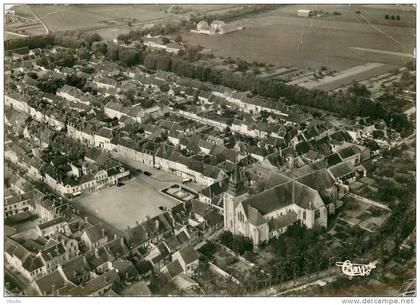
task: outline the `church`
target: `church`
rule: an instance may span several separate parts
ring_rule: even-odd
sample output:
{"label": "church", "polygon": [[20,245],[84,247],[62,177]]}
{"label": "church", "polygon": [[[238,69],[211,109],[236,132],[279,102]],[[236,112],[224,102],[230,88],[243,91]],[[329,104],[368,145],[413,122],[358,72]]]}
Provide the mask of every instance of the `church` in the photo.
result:
{"label": "church", "polygon": [[[327,207],[318,191],[298,181],[277,173],[272,173],[267,180],[263,190],[254,194],[250,194],[249,189],[246,184],[247,179],[243,170],[238,165],[233,172],[230,178],[228,189],[224,194],[224,229],[231,232],[236,235],[248,236],[252,241],[255,248],[262,243],[285,232],[287,227],[297,222],[304,224],[308,228],[323,227],[327,227],[328,211]],[[335,188],[333,179],[331,179],[331,188]]]}

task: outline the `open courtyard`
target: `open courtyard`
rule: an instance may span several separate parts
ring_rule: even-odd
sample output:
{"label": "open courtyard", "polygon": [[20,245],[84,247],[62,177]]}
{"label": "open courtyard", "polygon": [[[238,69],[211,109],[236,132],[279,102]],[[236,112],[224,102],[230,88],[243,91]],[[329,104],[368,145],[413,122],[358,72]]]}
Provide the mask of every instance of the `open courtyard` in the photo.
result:
{"label": "open courtyard", "polygon": [[164,212],[158,207],[171,207],[177,203],[176,200],[169,197],[160,192],[160,186],[170,186],[171,182],[157,183],[155,178],[140,174],[138,177],[126,182],[121,187],[113,187],[93,193],[84,194],[74,201],[74,206],[97,218],[98,218],[119,230],[124,230],[129,226],[133,226],[144,221],[147,216],[153,217]]}

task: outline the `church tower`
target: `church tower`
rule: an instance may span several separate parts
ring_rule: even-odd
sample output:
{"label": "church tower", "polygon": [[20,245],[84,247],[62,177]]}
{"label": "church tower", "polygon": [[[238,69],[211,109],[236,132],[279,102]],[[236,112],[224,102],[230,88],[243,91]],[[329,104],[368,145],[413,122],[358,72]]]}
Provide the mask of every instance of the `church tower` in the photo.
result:
{"label": "church tower", "polygon": [[224,194],[223,200],[224,206],[224,228],[226,231],[230,231],[235,234],[235,209],[238,203],[237,197],[245,192],[244,175],[242,170],[237,164],[234,170],[231,175],[229,180],[228,189]]}

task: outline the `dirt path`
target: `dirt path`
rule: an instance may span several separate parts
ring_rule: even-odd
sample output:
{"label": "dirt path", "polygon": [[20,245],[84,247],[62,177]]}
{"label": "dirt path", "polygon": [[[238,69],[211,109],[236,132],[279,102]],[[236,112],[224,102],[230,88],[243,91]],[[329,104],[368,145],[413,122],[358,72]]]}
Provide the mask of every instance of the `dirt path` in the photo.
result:
{"label": "dirt path", "polygon": [[48,27],[44,21],[40,18],[39,17],[33,10],[31,6],[29,6],[30,10],[36,19],[41,23],[44,28],[45,32],[46,35],[50,33],[50,31]]}

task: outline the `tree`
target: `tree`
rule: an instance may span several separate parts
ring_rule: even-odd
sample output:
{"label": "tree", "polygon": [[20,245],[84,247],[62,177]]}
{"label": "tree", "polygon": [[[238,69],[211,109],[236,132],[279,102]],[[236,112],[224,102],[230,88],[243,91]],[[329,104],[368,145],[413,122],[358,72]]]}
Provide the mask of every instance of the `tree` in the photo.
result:
{"label": "tree", "polygon": [[96,41],[98,42],[93,42],[91,48],[92,53],[96,55],[106,55],[107,51],[107,46],[106,42],[100,41]]}
{"label": "tree", "polygon": [[176,43],[181,43],[183,40],[181,35],[177,35],[174,40]]}
{"label": "tree", "polygon": [[110,46],[109,46],[107,51],[107,55],[106,55],[108,59],[115,61],[119,60],[119,46],[115,44],[114,44]]}
{"label": "tree", "polygon": [[128,21],[128,26],[131,27],[132,27],[132,22],[130,21]]}
{"label": "tree", "polygon": [[393,15],[391,15],[391,20],[394,20],[395,18],[395,16]]}
{"label": "tree", "polygon": [[66,76],[65,83],[71,86],[81,89],[83,88],[87,80],[84,78],[79,77],[75,74],[74,73],[70,75],[68,75]]}
{"label": "tree", "polygon": [[123,49],[119,51],[119,61],[124,65],[130,67],[140,63],[140,54],[139,50],[132,48],[123,48]]}
{"label": "tree", "polygon": [[390,18],[388,14],[386,14],[385,17],[385,19],[389,20],[388,19]]}

